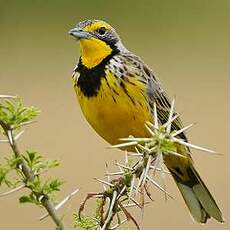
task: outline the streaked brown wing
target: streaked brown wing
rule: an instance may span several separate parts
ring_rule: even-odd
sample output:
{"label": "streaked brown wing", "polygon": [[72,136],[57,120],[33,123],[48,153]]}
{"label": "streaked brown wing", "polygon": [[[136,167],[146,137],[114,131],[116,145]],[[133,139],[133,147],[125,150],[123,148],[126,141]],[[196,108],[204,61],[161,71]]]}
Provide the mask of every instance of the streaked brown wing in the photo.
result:
{"label": "streaked brown wing", "polygon": [[[145,83],[147,87],[147,93],[148,97],[147,97],[149,105],[150,105],[152,115],[154,114],[153,110],[154,106],[154,102],[156,103],[157,109],[158,118],[161,124],[164,124],[168,119],[171,106],[169,99],[169,98],[165,92],[162,88],[160,82],[153,73],[153,72],[139,57],[134,55],[130,53],[126,53],[128,54],[123,54],[125,55],[125,59],[124,60],[128,61],[127,66],[132,69],[132,73],[135,68],[135,75],[138,76],[140,81]],[[180,118],[178,118],[172,122],[172,130],[178,130],[182,128],[183,126],[181,121]],[[184,133],[180,133],[179,137],[187,141],[187,139]],[[176,115],[176,113],[173,114]]]}

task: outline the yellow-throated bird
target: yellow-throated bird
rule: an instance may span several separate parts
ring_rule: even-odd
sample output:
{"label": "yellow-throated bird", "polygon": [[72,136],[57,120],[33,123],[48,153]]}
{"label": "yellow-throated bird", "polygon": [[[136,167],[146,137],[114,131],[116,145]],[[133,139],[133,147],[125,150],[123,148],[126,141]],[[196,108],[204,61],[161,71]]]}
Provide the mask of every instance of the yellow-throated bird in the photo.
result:
{"label": "yellow-throated bird", "polygon": [[[146,121],[153,121],[153,105],[155,101],[157,106],[158,116],[162,124],[166,122],[169,114],[170,104],[167,96],[161,86],[158,79],[154,75],[152,71],[140,58],[129,51],[125,48],[115,30],[110,25],[103,21],[99,20],[86,20],[77,24],[69,33],[80,41],[81,56],[79,62],[74,70],[73,77],[75,91],[83,113],[89,123],[96,131],[102,137],[111,144],[117,144],[119,139],[131,135],[135,137],[147,137],[149,135],[144,126]],[[222,214],[215,201],[195,169],[188,150],[180,146],[177,151],[187,157],[185,158],[180,158],[173,156],[169,156],[164,159],[165,163],[172,175],[194,219],[198,222],[205,223],[210,216],[223,223]],[[181,129],[182,126],[179,118],[173,122],[172,127],[174,130]],[[185,134],[181,132],[180,137],[187,140]]]}

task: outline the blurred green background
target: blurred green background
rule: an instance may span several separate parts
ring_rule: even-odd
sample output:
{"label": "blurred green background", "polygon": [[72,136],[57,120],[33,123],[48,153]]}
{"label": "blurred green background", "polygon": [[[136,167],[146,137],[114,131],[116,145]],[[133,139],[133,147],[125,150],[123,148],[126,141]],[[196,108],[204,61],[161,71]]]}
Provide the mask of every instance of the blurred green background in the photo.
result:
{"label": "blurred green background", "polygon": [[[81,192],[62,211],[68,224],[72,224],[72,213],[77,210],[80,202],[86,192],[91,191],[100,191],[100,186],[91,178],[103,176],[106,162],[112,165],[115,159],[123,159],[121,151],[107,149],[108,144],[99,137],[86,122],[76,102],[71,80],[72,70],[79,56],[79,46],[67,33],[77,22],[90,18],[104,19],[115,27],[127,48],[142,57],[158,76],[170,96],[176,96],[177,110],[183,114],[184,123],[198,122],[198,124],[189,134],[190,140],[194,143],[209,147],[223,154],[223,156],[210,156],[204,153],[194,152],[193,156],[198,170],[223,210],[227,222],[221,225],[212,220],[207,225],[203,226],[194,223],[191,219],[180,195],[171,178],[167,179],[168,189],[176,199],[165,202],[162,194],[157,191],[153,190],[152,195],[155,201],[146,208],[142,229],[148,230],[155,229],[201,229],[206,230],[229,229],[230,201],[229,194],[230,186],[229,147],[229,120],[230,110],[229,106],[230,60],[230,0],[224,0],[141,0],[118,0],[114,1],[108,0],[86,1],[68,0],[64,1],[58,0],[0,0],[0,94],[7,94],[20,95],[28,105],[36,105],[41,109],[42,113],[37,123],[27,129],[20,143],[20,149],[32,148],[40,151],[50,158],[59,159],[62,163],[60,168],[53,170],[50,174],[60,176],[65,182],[60,198],[69,193],[77,187],[81,187]],[[35,207],[28,205],[19,205],[17,200],[19,193],[0,199],[0,229],[10,230],[15,229],[54,229],[53,223],[48,219],[40,223],[37,219],[43,212]],[[0,158],[9,153],[8,145],[0,145]],[[130,225],[128,229],[134,229],[134,225]]]}

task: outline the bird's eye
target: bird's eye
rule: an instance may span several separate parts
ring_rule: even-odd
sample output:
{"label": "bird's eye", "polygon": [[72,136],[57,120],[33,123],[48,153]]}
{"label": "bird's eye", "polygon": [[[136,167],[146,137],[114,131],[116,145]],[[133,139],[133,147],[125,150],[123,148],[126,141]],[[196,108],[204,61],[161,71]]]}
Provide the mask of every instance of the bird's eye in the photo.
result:
{"label": "bird's eye", "polygon": [[99,27],[101,28],[97,29],[97,33],[101,35],[105,35],[105,34],[107,30],[105,27]]}

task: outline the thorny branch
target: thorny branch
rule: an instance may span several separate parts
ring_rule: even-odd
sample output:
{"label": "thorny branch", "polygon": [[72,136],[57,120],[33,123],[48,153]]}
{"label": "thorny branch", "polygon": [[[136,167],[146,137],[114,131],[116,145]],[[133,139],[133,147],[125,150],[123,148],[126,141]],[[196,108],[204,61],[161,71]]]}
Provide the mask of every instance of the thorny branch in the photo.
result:
{"label": "thorny branch", "polygon": [[[124,163],[115,162],[115,164],[119,170],[115,172],[109,172],[106,166],[106,180],[95,179],[103,185],[104,191],[99,193],[89,193],[81,204],[79,211],[79,219],[77,219],[77,223],[81,223],[81,215],[87,201],[92,198],[96,198],[101,201],[99,207],[98,229],[103,230],[116,229],[126,222],[131,221],[136,227],[136,229],[140,229],[140,225],[141,221],[136,220],[132,214],[127,209],[134,207],[141,209],[141,220],[143,219],[144,206],[149,203],[149,201],[145,201],[146,197],[152,201],[151,194],[149,190],[149,185],[153,186],[164,193],[165,199],[168,197],[173,198],[166,189],[165,181],[165,175],[170,173],[165,169],[164,162],[165,156],[170,155],[177,157],[187,157],[177,152],[176,145],[181,144],[180,145],[201,150],[206,152],[215,153],[214,151],[191,144],[177,137],[180,133],[192,127],[193,125],[186,126],[180,130],[174,131],[171,130],[172,122],[180,116],[175,114],[174,111],[174,100],[173,100],[168,119],[166,123],[162,124],[158,121],[156,104],[154,104],[154,124],[147,122],[146,127],[151,137],[147,138],[139,138],[131,137],[119,139],[125,143],[122,143],[111,147],[114,148],[123,148],[128,146],[132,146],[136,149],[136,153],[126,153]],[[160,185],[154,177],[158,171],[163,179],[163,185]],[[125,217],[122,221],[120,217],[120,214]],[[115,217],[117,217],[117,221],[115,221]]]}
{"label": "thorny branch", "polygon": [[[38,193],[34,191],[33,192],[37,198],[37,200],[39,200],[42,202],[41,203],[47,211],[53,220],[56,225],[60,230],[64,230],[65,229],[64,225],[61,220],[58,216],[55,209],[53,205],[50,201],[48,196],[46,196],[43,194]],[[20,157],[20,155],[21,155],[17,144],[15,141],[12,131],[13,131],[4,121],[0,120],[0,124],[3,129],[8,140],[12,150],[16,158]],[[21,169],[24,175],[28,182],[33,182],[34,178],[34,174],[32,173],[27,165],[23,159],[18,167],[20,169]]]}
{"label": "thorny branch", "polygon": [[[63,230],[66,229],[60,217],[58,216],[57,211],[60,208],[73,196],[79,191],[78,189],[73,192],[58,204],[54,206],[50,199],[49,195],[44,192],[43,190],[39,190],[33,189],[31,185],[35,183],[35,181],[39,175],[39,171],[37,172],[30,168],[29,164],[21,153],[17,144],[16,140],[23,134],[23,130],[15,134],[17,130],[26,125],[30,124],[35,121],[31,120],[36,116],[37,113],[32,107],[30,108],[23,107],[20,100],[16,97],[7,95],[0,95],[0,100],[2,99],[6,102],[0,104],[0,131],[2,127],[2,133],[6,136],[6,140],[0,140],[0,143],[9,143],[12,150],[16,159],[20,159],[19,163],[16,164],[16,168],[21,171],[23,176],[23,180],[19,186],[11,190],[4,193],[0,194],[0,196],[6,196],[18,191],[24,188],[29,188],[34,196],[35,196],[37,201],[39,201],[39,205],[42,205],[46,210],[48,212],[39,219],[42,220],[48,216],[50,216],[59,230]],[[22,115],[28,110],[27,117]],[[6,100],[14,100],[11,102]],[[57,186],[53,191],[57,190]]]}

